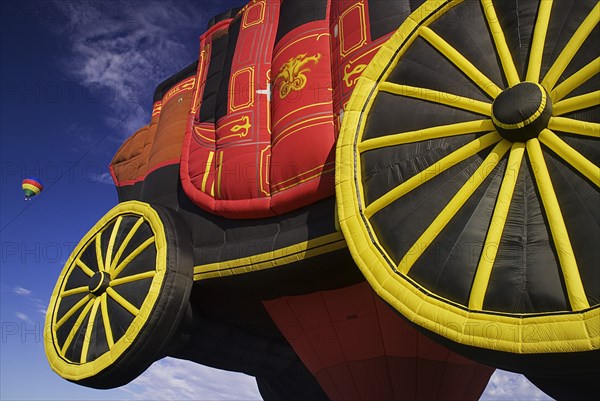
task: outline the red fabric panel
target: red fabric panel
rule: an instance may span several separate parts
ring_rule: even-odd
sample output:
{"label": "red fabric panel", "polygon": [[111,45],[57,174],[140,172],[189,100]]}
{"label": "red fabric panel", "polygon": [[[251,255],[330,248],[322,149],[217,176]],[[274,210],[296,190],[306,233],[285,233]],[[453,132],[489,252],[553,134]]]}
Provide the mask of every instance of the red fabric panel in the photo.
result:
{"label": "red fabric panel", "polygon": [[375,295],[368,283],[364,282],[346,288],[278,299],[263,302],[266,310],[307,367],[315,376],[331,400],[366,399],[389,400],[439,400],[446,399],[477,400],[483,391],[494,369],[480,365],[457,355],[418,332]]}

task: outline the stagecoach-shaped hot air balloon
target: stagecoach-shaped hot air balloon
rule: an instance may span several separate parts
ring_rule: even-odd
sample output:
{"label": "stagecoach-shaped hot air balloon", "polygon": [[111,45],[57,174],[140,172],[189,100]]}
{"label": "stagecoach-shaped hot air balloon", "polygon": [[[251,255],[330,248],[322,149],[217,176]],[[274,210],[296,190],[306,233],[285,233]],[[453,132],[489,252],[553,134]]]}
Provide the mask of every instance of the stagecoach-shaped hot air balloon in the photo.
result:
{"label": "stagecoach-shaped hot air balloon", "polygon": [[83,237],[64,267],[51,299],[46,321],[46,352],[52,368],[65,379],[98,389],[120,386],[137,377],[155,361],[167,355],[255,376],[264,399],[478,399],[495,367],[523,373],[550,395],[558,398],[593,397],[599,373],[600,323],[600,149],[599,4],[595,1],[440,1],[264,1],[216,16],[201,37],[198,60],[160,84],[155,92],[151,121],[123,143],[110,165],[120,201]]}

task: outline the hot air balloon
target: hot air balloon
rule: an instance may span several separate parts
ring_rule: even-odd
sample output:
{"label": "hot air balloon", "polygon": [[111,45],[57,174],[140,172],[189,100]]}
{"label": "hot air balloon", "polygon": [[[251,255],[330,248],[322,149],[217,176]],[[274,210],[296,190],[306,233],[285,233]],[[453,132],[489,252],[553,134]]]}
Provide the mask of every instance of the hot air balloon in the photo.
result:
{"label": "hot air balloon", "polygon": [[156,360],[169,356],[255,376],[263,399],[478,399],[496,366],[525,374],[553,395],[587,393],[585,376],[595,377],[598,348],[598,250],[594,248],[598,234],[597,136],[598,47],[588,36],[597,24],[598,5],[591,2],[530,2],[516,10],[512,2],[408,1],[260,1],[214,17],[200,40],[198,60],[157,86],[150,123],[125,140],[109,166],[120,202],[86,233],[67,261],[50,299],[45,330],[46,353],[52,369],[65,379],[93,388],[113,388],[135,379]]}
{"label": "hot air balloon", "polygon": [[26,200],[30,200],[30,198],[39,194],[43,189],[43,185],[40,180],[34,177],[29,177],[22,180],[22,189]]}

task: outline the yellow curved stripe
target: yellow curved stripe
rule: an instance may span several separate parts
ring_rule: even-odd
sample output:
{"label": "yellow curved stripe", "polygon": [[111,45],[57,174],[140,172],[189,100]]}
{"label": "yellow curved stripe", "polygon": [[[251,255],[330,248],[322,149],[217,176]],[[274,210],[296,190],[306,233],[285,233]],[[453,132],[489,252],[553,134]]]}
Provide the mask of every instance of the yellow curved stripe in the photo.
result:
{"label": "yellow curved stripe", "polygon": [[539,82],[540,73],[546,36],[553,4],[553,0],[546,0],[540,2],[539,8],[534,30],[530,53],[528,63],[527,71],[525,80],[531,82]]}
{"label": "yellow curved stripe", "polygon": [[422,26],[419,30],[419,34],[451,62],[480,88],[494,100],[503,90],[480,71],[467,59],[459,52],[441,37],[428,27]]}
{"label": "yellow curved stripe", "polygon": [[70,331],[65,341],[60,350],[60,355],[65,356],[66,351],[70,345],[75,335],[80,328],[83,321],[87,315],[88,311],[91,309],[94,302],[88,302],[79,315],[76,321]]}
{"label": "yellow curved stripe", "polygon": [[513,143],[510,153],[505,173],[500,189],[488,231],[476,271],[468,303],[469,309],[476,310],[482,310],[485,297],[488,287],[489,281],[508,215],[514,191],[525,150],[525,143]]}
{"label": "yellow curved stripe", "polygon": [[56,323],[53,327],[54,330],[58,330],[67,320],[85,304],[93,298],[93,294],[88,294],[84,297],[73,306],[65,313],[61,319],[56,322]]}
{"label": "yellow curved stripe", "polygon": [[111,262],[111,264],[108,270],[109,273],[112,273],[117,264],[120,262],[120,259],[125,249],[137,231],[144,221],[144,217],[139,217],[135,224],[134,224],[129,232],[121,244],[114,258]]}
{"label": "yellow curved stripe", "polygon": [[116,279],[117,277],[126,266],[150,245],[155,242],[155,236],[149,238],[140,245],[127,256],[114,270],[111,274],[111,279]]}
{"label": "yellow curved stripe", "polygon": [[538,137],[539,141],[544,144],[586,177],[598,187],[600,187],[600,168],[586,158],[566,143],[551,131],[545,128]]}
{"label": "yellow curved stripe", "polygon": [[461,188],[418,239],[398,264],[397,268],[400,273],[407,275],[414,264],[431,244],[443,229],[468,200],[470,197],[494,169],[502,158],[511,147],[511,143],[507,140],[503,140],[495,146],[495,147],[469,179]]}
{"label": "yellow curved stripe", "polygon": [[553,115],[558,116],[566,114],[570,112],[575,111],[582,110],[591,107],[600,105],[600,90],[569,98],[558,102],[553,105]]}
{"label": "yellow curved stripe", "polygon": [[495,44],[496,49],[501,62],[502,67],[510,88],[520,82],[520,79],[505,37],[493,4],[491,0],[481,0],[486,19]]}
{"label": "yellow curved stripe", "polygon": [[78,294],[89,291],[89,287],[87,286],[80,286],[82,287],[78,287],[62,292],[60,295],[61,298],[64,298],[69,296]]}
{"label": "yellow curved stripe", "polygon": [[108,287],[106,291],[106,292],[111,298],[128,311],[133,315],[136,316],[138,315],[140,311],[133,305],[123,297],[119,294],[112,288]]}
{"label": "yellow curved stripe", "polygon": [[600,138],[600,124],[568,118],[562,117],[551,117],[551,118],[548,124],[548,128],[553,131],[558,131],[573,134],[592,137],[596,138]]}
{"label": "yellow curved stripe", "polygon": [[145,279],[154,277],[155,273],[155,271],[150,271],[142,273],[141,273],[128,276],[112,280],[111,280],[109,285],[112,287],[137,281]]}
{"label": "yellow curved stripe", "polygon": [[104,328],[106,338],[109,350],[114,346],[114,342],[111,324],[110,323],[110,319],[108,311],[107,302],[107,294],[103,293],[100,298],[101,300],[101,312]]}
{"label": "yellow curved stripe", "polygon": [[419,130],[404,132],[366,140],[358,144],[358,149],[361,153],[367,151],[387,147],[395,146],[403,144],[423,141],[481,132],[491,131],[495,129],[493,122],[489,119],[485,119],[432,127]]}
{"label": "yellow curved stripe", "polygon": [[37,195],[38,194],[41,192],[39,188],[33,185],[26,183],[24,184],[22,184],[22,188],[25,189],[27,189],[31,191],[35,194]]}
{"label": "yellow curved stripe", "polygon": [[107,273],[110,269],[114,247],[116,236],[119,228],[122,221],[122,216],[119,216],[116,221],[114,226],[113,227],[107,248],[106,256],[106,260],[105,261],[104,266],[106,266]]}
{"label": "yellow curved stripe", "polygon": [[388,82],[381,82],[378,86],[378,90],[402,96],[414,98],[434,103],[446,105],[450,107],[462,109],[487,116],[491,116],[492,104],[468,98],[463,97],[453,94],[424,88],[405,85],[400,85]]}
{"label": "yellow curved stripe", "polygon": [[[495,115],[492,114],[492,120],[495,125],[499,127],[504,129],[511,130],[524,127],[528,125],[537,119],[544,111],[548,100],[547,95],[545,89],[541,85],[537,83],[532,83],[539,88],[541,95],[541,100],[536,111],[524,120],[519,121],[515,123],[509,123],[511,124],[504,123],[498,120]],[[525,116],[521,116],[522,119]]]}
{"label": "yellow curved stripe", "polygon": [[214,155],[214,151],[210,151],[208,157],[206,164],[206,166],[203,177],[201,185],[201,190],[202,192],[206,192],[206,186],[207,180],[209,176],[210,170],[212,166],[212,162]]}
{"label": "yellow curved stripe", "polygon": [[600,4],[598,2],[578,28],[555,61],[544,78],[542,84],[547,90],[551,91],[562,74],[577,52],[593,30],[597,24],[600,16]]}
{"label": "yellow curved stripe", "polygon": [[578,87],[586,82],[600,72],[600,57],[598,57],[592,61],[555,87],[550,93],[551,98],[554,103],[559,101]]}
{"label": "yellow curved stripe", "polygon": [[364,209],[364,215],[369,218],[401,197],[443,172],[492,145],[502,140],[501,136],[496,132],[491,132],[476,139],[456,150],[396,187],[371,203]]}
{"label": "yellow curved stripe", "polygon": [[101,244],[102,231],[101,231],[96,234],[95,242],[96,260],[97,258],[98,269],[100,272],[104,271],[104,261],[102,253]]}
{"label": "yellow curved stripe", "polygon": [[88,352],[95,320],[99,306],[101,301],[100,298],[95,298],[90,314],[85,333],[83,340],[82,349],[80,359],[80,363],[87,363],[87,354]]}
{"label": "yellow curved stripe", "polygon": [[91,277],[95,274],[92,270],[92,269],[87,266],[84,262],[79,259],[78,258],[75,262],[75,263],[87,276]]}
{"label": "yellow curved stripe", "polygon": [[560,264],[571,307],[575,311],[583,310],[589,308],[589,304],[583,287],[577,264],[568,233],[544,158],[540,144],[537,139],[532,139],[527,142],[527,150],[533,169],[537,185],[542,201]]}

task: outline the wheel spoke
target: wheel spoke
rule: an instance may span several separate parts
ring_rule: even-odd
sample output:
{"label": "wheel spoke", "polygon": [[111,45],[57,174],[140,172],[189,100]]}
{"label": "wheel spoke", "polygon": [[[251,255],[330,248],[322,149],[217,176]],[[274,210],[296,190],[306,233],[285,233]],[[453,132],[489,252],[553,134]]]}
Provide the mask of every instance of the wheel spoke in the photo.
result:
{"label": "wheel spoke", "polygon": [[87,266],[84,262],[79,259],[76,259],[75,263],[88,277],[92,277],[94,274],[93,270]]}
{"label": "wheel spoke", "polygon": [[546,128],[539,136],[540,142],[544,144],[586,177],[599,188],[600,186],[600,168],[586,158],[562,140],[551,131]]}
{"label": "wheel spoke", "polygon": [[128,311],[133,315],[136,316],[139,314],[139,309],[138,309],[133,305],[114,290],[114,289],[110,287],[108,288],[107,288],[106,292],[111,298]]}
{"label": "wheel spoke", "polygon": [[80,360],[81,363],[87,363],[87,354],[88,352],[95,320],[99,306],[101,301],[100,298],[95,298],[92,306],[85,333],[82,346],[82,350]]}
{"label": "wheel spoke", "polygon": [[106,293],[103,293],[100,298],[101,300],[101,312],[104,328],[106,338],[109,350],[113,348],[114,344],[112,329],[110,322],[110,319],[108,311],[107,301],[107,297]]}
{"label": "wheel spoke", "polygon": [[148,271],[146,272],[137,274],[124,277],[113,280],[110,282],[110,286],[113,287],[120,285],[129,283],[145,279],[154,277],[156,273],[155,271]]}
{"label": "wheel spoke", "polygon": [[109,272],[111,267],[112,257],[114,249],[115,241],[119,228],[123,218],[119,216],[116,221],[113,227],[107,248],[106,255],[106,259],[104,265],[106,267],[106,271]]}
{"label": "wheel spoke", "polygon": [[582,23],[581,23],[576,31],[555,61],[544,78],[541,84],[549,91],[553,91],[552,90],[562,74],[575,55],[598,23],[598,17],[600,14],[600,3],[597,3]]}
{"label": "wheel spoke", "polygon": [[459,52],[447,42],[428,27],[424,26],[420,28],[419,32],[422,37],[434,47],[480,88],[493,99],[503,90],[480,71],[468,60]]}
{"label": "wheel spoke", "polygon": [[484,115],[490,117],[491,115],[492,104],[469,98],[463,97],[453,94],[420,87],[416,87],[405,85],[401,85],[388,82],[381,82],[378,87],[379,90],[397,95],[419,99],[425,101],[444,105]]}
{"label": "wheel spoke", "polygon": [[64,314],[63,317],[58,320],[54,326],[54,330],[58,330],[70,317],[82,307],[90,300],[93,298],[93,294],[88,294],[79,301]]}
{"label": "wheel spoke", "polygon": [[553,105],[553,115],[558,116],[566,114],[571,112],[585,109],[591,107],[596,106],[600,104],[600,91],[595,91],[586,94],[572,97],[558,102]]}
{"label": "wheel spoke", "polygon": [[589,308],[589,304],[583,287],[577,264],[568,233],[562,214],[558,200],[555,193],[539,141],[536,139],[532,139],[527,142],[527,151],[530,158],[536,182],[541,198],[552,236],[552,239],[556,249],[566,288],[571,308],[575,311],[577,311]]}
{"label": "wheel spoke", "polygon": [[95,246],[97,262],[98,268],[100,272],[104,271],[104,263],[101,246],[101,241],[102,231],[101,231],[96,234],[95,242]]}
{"label": "wheel spoke", "polygon": [[144,218],[140,217],[133,226],[121,244],[114,258],[112,259],[111,264],[108,269],[108,272],[111,273],[119,262],[122,255],[127,246],[139,228],[144,222]]}
{"label": "wheel spoke", "polygon": [[499,134],[495,132],[491,132],[476,139],[456,150],[393,189],[370,204],[364,209],[364,214],[368,219],[376,213],[411,191],[450,168],[492,145],[502,140]]}
{"label": "wheel spoke", "polygon": [[499,57],[501,62],[502,67],[510,88],[520,82],[520,79],[509,48],[493,4],[491,0],[481,0],[486,19]]}
{"label": "wheel spoke", "polygon": [[[75,335],[80,328],[83,321],[87,315],[92,306],[94,302],[88,302],[83,309],[79,315],[76,321],[70,331],[59,353],[64,357],[67,350],[73,340]],[[57,330],[56,326],[54,330]]]}
{"label": "wheel spoke", "polygon": [[60,296],[62,298],[82,293],[89,291],[89,287],[87,286],[80,286],[82,287],[78,287],[62,292]]}
{"label": "wheel spoke", "polygon": [[115,268],[111,274],[111,278],[115,279],[128,264],[151,244],[154,243],[155,238],[150,236],[145,242],[140,245],[134,250]]}
{"label": "wheel spoke", "polygon": [[529,57],[526,78],[525,80],[531,82],[539,82],[540,73],[545,43],[553,2],[552,0],[540,1],[537,18],[535,24],[532,43]]}
{"label": "wheel spoke", "polygon": [[600,124],[563,117],[551,117],[551,118],[548,124],[548,128],[553,131],[558,131],[573,134],[592,137],[596,138],[600,138]]}
{"label": "wheel spoke", "polygon": [[568,78],[554,88],[550,93],[553,102],[558,102],[575,89],[586,82],[600,72],[600,57],[598,57]]}
{"label": "wheel spoke", "polygon": [[358,148],[361,153],[367,151],[387,147],[396,146],[398,145],[448,137],[483,132],[495,130],[493,123],[489,118],[482,120],[478,120],[433,127],[412,131],[389,135],[382,137],[365,140],[358,145]]}
{"label": "wheel spoke", "polygon": [[500,160],[501,160],[512,145],[508,140],[503,140],[494,147],[494,148],[474,173],[460,189],[424,232],[402,259],[397,266],[398,271],[406,275],[410,270],[414,264],[431,244],[442,230],[461,208],[475,191],[495,168]]}
{"label": "wheel spoke", "polygon": [[525,144],[521,143],[513,143],[510,153],[503,180],[500,189],[488,231],[476,271],[471,291],[468,305],[469,309],[478,310],[482,310],[484,300],[492,270],[504,229],[522,161],[525,150]]}

